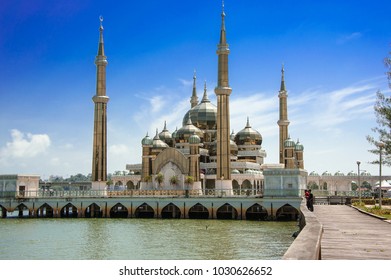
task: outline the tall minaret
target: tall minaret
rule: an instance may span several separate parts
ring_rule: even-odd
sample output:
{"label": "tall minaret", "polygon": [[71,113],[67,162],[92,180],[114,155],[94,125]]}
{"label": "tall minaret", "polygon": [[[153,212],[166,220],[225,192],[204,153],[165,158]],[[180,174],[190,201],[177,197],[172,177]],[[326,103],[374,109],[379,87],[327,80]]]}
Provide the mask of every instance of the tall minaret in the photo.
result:
{"label": "tall minaret", "polygon": [[225,19],[224,2],[223,2],[221,15],[222,19],[220,35],[220,40],[217,51],[218,59],[218,83],[215,89],[215,93],[217,97],[217,162],[216,179],[221,181],[216,183],[223,188],[232,188],[230,161],[230,122],[229,99],[232,90],[229,86],[228,69],[228,56],[230,52],[229,47],[226,41]]}
{"label": "tall minaret", "polygon": [[95,63],[97,68],[96,94],[92,99],[95,104],[94,119],[93,149],[92,174],[92,185],[93,189],[104,189],[107,178],[107,105],[109,98],[106,94],[106,66],[108,62],[104,53],[103,28],[103,17],[100,17],[100,36],[97,55],[95,59]]}
{"label": "tall minaret", "polygon": [[284,64],[282,67],[281,73],[282,73],[280,90],[278,95],[279,99],[279,119],[277,123],[279,126],[279,156],[280,164],[285,164],[284,147],[284,142],[289,138],[288,131],[289,122],[288,118],[287,105],[287,97],[288,97],[285,85],[284,74]]}
{"label": "tall minaret", "polygon": [[196,87],[196,71],[194,71],[193,80],[193,87],[192,94],[190,102],[191,104],[191,108],[196,107],[194,106],[198,105],[198,99]]}

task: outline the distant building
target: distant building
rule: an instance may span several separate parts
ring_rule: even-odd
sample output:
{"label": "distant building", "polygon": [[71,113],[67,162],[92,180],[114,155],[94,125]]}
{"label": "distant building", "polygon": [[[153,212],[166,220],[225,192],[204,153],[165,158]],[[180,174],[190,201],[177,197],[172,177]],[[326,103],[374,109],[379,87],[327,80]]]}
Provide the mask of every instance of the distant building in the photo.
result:
{"label": "distant building", "polygon": [[3,194],[0,196],[5,197],[9,196],[12,197],[33,197],[37,196],[37,193],[39,189],[39,185],[40,175],[31,175],[11,174],[8,175],[0,175],[0,192]]}

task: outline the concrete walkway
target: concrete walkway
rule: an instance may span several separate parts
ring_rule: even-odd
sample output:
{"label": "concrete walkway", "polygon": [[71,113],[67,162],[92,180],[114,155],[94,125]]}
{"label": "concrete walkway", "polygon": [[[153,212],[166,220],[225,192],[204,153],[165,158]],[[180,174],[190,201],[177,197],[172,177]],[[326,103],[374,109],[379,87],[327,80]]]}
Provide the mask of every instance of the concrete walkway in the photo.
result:
{"label": "concrete walkway", "polygon": [[321,243],[321,260],[391,260],[391,224],[371,216],[364,214],[353,208],[345,205],[314,205],[314,213],[321,224],[323,225],[324,231]]}

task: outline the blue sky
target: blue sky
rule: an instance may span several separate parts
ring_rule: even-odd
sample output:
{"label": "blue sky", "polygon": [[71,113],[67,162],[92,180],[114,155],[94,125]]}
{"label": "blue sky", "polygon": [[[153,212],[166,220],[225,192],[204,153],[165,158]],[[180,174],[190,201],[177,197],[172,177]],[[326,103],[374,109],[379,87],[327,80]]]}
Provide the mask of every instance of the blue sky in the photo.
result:
{"label": "blue sky", "polygon": [[[221,0],[177,1],[95,1],[3,0],[0,4],[0,55],[2,61],[0,69],[0,173],[35,173],[45,178],[51,175],[67,176],[78,173],[91,173],[93,120],[94,105],[91,98],[95,94],[96,68],[94,63],[99,37],[99,16],[103,15],[105,50],[109,63],[107,67],[108,123],[108,171],[125,170],[126,163],[141,163],[141,140],[147,132],[153,137],[157,128],[162,131],[165,120],[170,133],[181,126],[183,116],[189,108],[193,73],[196,68],[198,96],[202,97],[204,80],[207,84],[209,98],[215,103],[214,89],[217,78],[217,48],[221,18]],[[245,127],[247,116],[253,128],[263,135],[263,147],[267,153],[266,163],[276,163],[278,159],[278,95],[282,62],[285,68],[291,138],[300,140],[305,148],[305,166],[308,171],[348,172],[357,169],[356,160],[362,161],[361,168],[378,175],[378,166],[367,164],[375,157],[366,151],[371,148],[365,138],[376,124],[373,108],[377,89],[389,95],[383,60],[391,49],[391,36],[390,1],[285,1],[225,0],[227,38],[231,51],[229,59],[231,93],[231,128],[236,132]],[[384,173],[391,174],[390,168],[385,168]]]}

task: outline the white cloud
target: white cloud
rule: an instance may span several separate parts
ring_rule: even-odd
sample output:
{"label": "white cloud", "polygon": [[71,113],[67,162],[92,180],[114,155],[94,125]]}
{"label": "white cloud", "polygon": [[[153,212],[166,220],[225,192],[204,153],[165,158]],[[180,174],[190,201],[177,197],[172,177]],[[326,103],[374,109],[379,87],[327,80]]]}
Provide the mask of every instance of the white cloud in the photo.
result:
{"label": "white cloud", "polygon": [[354,40],[356,40],[362,37],[363,35],[363,33],[359,32],[354,32],[349,34],[341,36],[337,39],[337,43],[340,44],[344,44]]}
{"label": "white cloud", "polygon": [[51,143],[50,137],[46,134],[38,134],[24,133],[16,129],[11,129],[11,135],[12,139],[11,142],[7,142],[5,147],[1,148],[0,153],[0,157],[5,160],[9,159],[18,158],[32,158],[37,156],[46,152],[49,147],[50,147]]}

